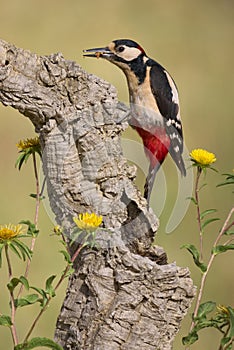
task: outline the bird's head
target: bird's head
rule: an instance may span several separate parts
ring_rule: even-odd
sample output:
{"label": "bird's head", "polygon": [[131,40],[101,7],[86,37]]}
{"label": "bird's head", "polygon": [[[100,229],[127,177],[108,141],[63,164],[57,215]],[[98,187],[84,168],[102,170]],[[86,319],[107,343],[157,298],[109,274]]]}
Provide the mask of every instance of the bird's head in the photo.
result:
{"label": "bird's head", "polygon": [[118,40],[113,40],[108,46],[101,48],[96,48],[84,50],[84,56],[89,57],[103,58],[118,66],[123,69],[127,66],[129,66],[138,59],[146,57],[146,54],[142,47],[134,41],[127,39],[122,39]]}

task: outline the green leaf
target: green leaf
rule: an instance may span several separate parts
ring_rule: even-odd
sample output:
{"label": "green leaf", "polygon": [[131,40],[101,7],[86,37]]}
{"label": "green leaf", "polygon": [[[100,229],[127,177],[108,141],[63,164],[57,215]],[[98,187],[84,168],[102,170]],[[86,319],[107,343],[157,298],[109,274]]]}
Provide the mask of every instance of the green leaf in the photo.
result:
{"label": "green leaf", "polygon": [[217,174],[219,172],[216,168],[209,166],[209,170],[210,169],[216,172]]}
{"label": "green leaf", "polygon": [[38,287],[31,286],[30,288],[38,292],[42,297],[46,297],[46,292],[42,289]]}
{"label": "green leaf", "polygon": [[230,343],[231,338],[229,337],[225,337],[223,338],[222,338],[220,343],[222,346],[222,350],[223,348],[223,346],[227,344],[229,341]]}
{"label": "green leaf", "polygon": [[30,261],[32,256],[32,251],[30,250],[28,246],[18,239],[14,239],[11,243],[12,245],[17,246],[17,247],[20,251],[20,252],[22,255],[23,260],[25,261],[27,257]]}
{"label": "green leaf", "polygon": [[16,345],[14,348],[14,350],[30,350],[39,347],[46,347],[55,350],[63,350],[63,349],[60,345],[56,344],[53,340],[47,338],[41,337],[35,337],[37,338],[33,338],[25,343]]}
{"label": "green leaf", "polygon": [[220,220],[219,218],[212,218],[207,220],[203,223],[202,224],[201,226],[202,230],[209,224],[215,221]]}
{"label": "green leaf", "polygon": [[10,316],[4,315],[0,315],[0,324],[1,326],[5,326],[10,327],[12,325],[11,318]]}
{"label": "green leaf", "polygon": [[15,167],[17,167],[19,165],[19,171],[20,169],[22,165],[23,164],[20,165],[18,164],[23,163],[22,159],[25,157],[25,154],[22,153],[21,152],[16,160]]}
{"label": "green leaf", "polygon": [[194,245],[190,244],[186,244],[181,247],[182,248],[186,248],[192,255],[194,261],[196,265],[197,266],[198,266],[203,273],[206,272],[207,268],[205,264],[199,261],[200,257],[199,253],[197,249]]}
{"label": "green leaf", "polygon": [[199,258],[199,253],[197,249],[194,245],[190,244],[186,244],[181,247],[182,248],[186,248],[192,255],[194,259],[198,260]]}
{"label": "green leaf", "polygon": [[33,287],[31,286],[30,288],[38,292],[42,297],[42,299],[40,299],[40,303],[41,307],[45,306],[46,302],[48,301],[48,297],[47,296],[46,291],[45,291],[42,289],[37,287]]}
{"label": "green leaf", "polygon": [[219,187],[227,185],[234,184],[234,180],[230,180],[223,182],[217,185],[216,187]]}
{"label": "green leaf", "polygon": [[12,278],[8,284],[7,285],[8,290],[11,292],[13,292],[13,291],[15,288],[19,283],[20,282],[18,278]]}
{"label": "green leaf", "polygon": [[217,187],[218,187],[226,185],[234,184],[234,174],[223,174],[221,175],[226,176],[225,182],[223,182],[217,185]]}
{"label": "green leaf", "polygon": [[216,305],[216,303],[211,301],[207,301],[209,302],[202,303],[199,307],[198,309],[197,316],[193,319],[197,320],[202,319],[206,319],[207,314],[211,312],[215,309]]}
{"label": "green leaf", "polygon": [[45,288],[46,293],[48,293],[50,297],[54,297],[55,295],[55,291],[52,285],[53,282],[56,276],[57,275],[53,275],[49,277],[46,281],[46,290]]}
{"label": "green leaf", "polygon": [[30,223],[32,222],[28,220],[24,220],[20,222],[20,224],[24,224],[28,226],[27,235],[25,235],[25,237],[30,236],[28,237],[32,237],[34,238],[38,236],[39,232],[39,231],[36,227],[34,223]]}
{"label": "green leaf", "polygon": [[71,267],[70,269],[69,267],[69,269],[66,273],[64,277],[68,277],[74,273],[75,271],[75,269]]}
{"label": "green leaf", "polygon": [[68,251],[62,250],[59,252],[62,253],[66,262],[70,265],[71,263],[72,265],[71,257]]}
{"label": "green leaf", "polygon": [[39,297],[38,294],[30,294],[26,296],[18,299],[15,299],[15,307],[22,307],[34,304],[39,301]]}
{"label": "green leaf", "polygon": [[26,163],[30,155],[31,154],[28,154],[24,152],[22,152],[17,159],[15,165],[16,168],[17,166],[20,171],[21,169],[21,168],[24,162],[25,163]]}
{"label": "green leaf", "polygon": [[10,282],[7,285],[8,290],[11,292],[13,292],[16,286],[20,283],[28,290],[29,290],[29,284],[27,279],[23,276],[19,277],[21,278],[12,278]]}
{"label": "green leaf", "polygon": [[212,213],[217,212],[217,210],[215,209],[208,209],[204,211],[200,214],[200,219],[202,220],[205,216]]}
{"label": "green leaf", "polygon": [[198,339],[198,335],[196,331],[194,330],[188,334],[188,336],[183,337],[182,340],[183,345],[191,345],[197,341]]}
{"label": "green leaf", "polygon": [[[29,196],[35,199],[37,199],[37,194],[31,193]],[[47,197],[39,195],[39,199],[40,201],[46,198]]]}
{"label": "green leaf", "polygon": [[59,241],[63,246],[67,247],[67,243],[62,240],[59,240]]}
{"label": "green leaf", "polygon": [[195,329],[197,332],[202,329],[210,327],[218,328],[217,325],[217,321],[212,319],[208,320],[204,317],[205,318],[199,319],[197,321],[197,325],[196,323]]}
{"label": "green leaf", "polygon": [[186,199],[188,199],[192,201],[196,206],[197,204],[197,202],[195,198],[193,197],[186,197]]}
{"label": "green leaf", "polygon": [[227,245],[220,245],[213,247],[212,252],[212,254],[218,255],[217,254],[223,253],[229,250],[234,250],[234,244],[231,244]]}
{"label": "green leaf", "polygon": [[234,231],[233,231],[228,230],[224,232],[224,235],[234,235]]}
{"label": "green leaf", "polygon": [[222,346],[225,345],[229,342],[231,338],[229,337],[225,337],[221,339],[221,344]]}
{"label": "green leaf", "polygon": [[232,307],[228,306],[227,308],[229,312],[230,324],[229,336],[232,338],[233,336],[234,338],[234,309]]}
{"label": "green leaf", "polygon": [[20,279],[19,279],[22,284],[25,288],[27,290],[29,290],[29,283],[26,277],[22,276],[20,276]]}
{"label": "green leaf", "polygon": [[14,242],[10,242],[8,245],[11,250],[21,259],[22,259],[22,256],[21,255],[18,251],[18,250],[13,243]]}

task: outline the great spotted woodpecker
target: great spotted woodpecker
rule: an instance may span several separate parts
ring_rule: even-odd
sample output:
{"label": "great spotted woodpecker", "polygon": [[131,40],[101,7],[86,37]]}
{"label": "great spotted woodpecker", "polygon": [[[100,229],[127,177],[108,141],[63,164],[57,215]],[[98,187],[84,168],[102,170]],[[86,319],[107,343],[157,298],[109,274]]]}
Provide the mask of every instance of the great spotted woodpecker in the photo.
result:
{"label": "great spotted woodpecker", "polygon": [[168,72],[158,63],[147,56],[143,48],[134,41],[126,39],[112,41],[107,47],[84,50],[84,56],[102,58],[118,66],[124,73],[127,79],[130,99],[131,115],[130,125],[136,129],[143,141],[145,152],[150,162],[149,171],[146,180],[144,192],[144,197],[149,201],[155,177],[158,170],[169,152],[181,173],[185,177],[186,171],[182,156],[183,148],[183,136],[177,87]]}

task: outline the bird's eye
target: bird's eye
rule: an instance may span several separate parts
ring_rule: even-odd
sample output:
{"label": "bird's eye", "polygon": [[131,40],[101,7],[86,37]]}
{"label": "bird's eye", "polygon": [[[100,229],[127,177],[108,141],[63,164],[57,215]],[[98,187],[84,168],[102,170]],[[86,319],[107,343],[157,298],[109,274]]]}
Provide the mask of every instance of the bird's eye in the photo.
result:
{"label": "bird's eye", "polygon": [[118,47],[117,51],[119,52],[123,52],[125,49],[125,47],[123,46],[119,46],[121,47]]}

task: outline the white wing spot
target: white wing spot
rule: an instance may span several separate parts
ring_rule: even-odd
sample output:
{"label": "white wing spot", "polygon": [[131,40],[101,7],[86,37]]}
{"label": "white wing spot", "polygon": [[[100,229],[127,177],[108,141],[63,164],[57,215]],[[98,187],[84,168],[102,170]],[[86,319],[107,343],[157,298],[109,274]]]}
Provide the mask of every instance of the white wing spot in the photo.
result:
{"label": "white wing spot", "polygon": [[170,119],[166,122],[167,126],[170,126],[172,122],[172,120]]}
{"label": "white wing spot", "polygon": [[181,129],[181,124],[176,122],[175,121],[175,125],[177,129]]}
{"label": "white wing spot", "polygon": [[169,84],[171,88],[172,94],[172,101],[179,105],[179,101],[178,92],[174,82],[173,81],[173,80],[169,74],[165,69],[164,71],[167,77]]}

